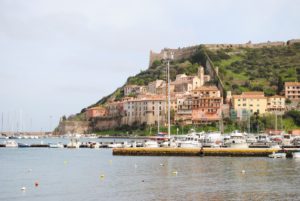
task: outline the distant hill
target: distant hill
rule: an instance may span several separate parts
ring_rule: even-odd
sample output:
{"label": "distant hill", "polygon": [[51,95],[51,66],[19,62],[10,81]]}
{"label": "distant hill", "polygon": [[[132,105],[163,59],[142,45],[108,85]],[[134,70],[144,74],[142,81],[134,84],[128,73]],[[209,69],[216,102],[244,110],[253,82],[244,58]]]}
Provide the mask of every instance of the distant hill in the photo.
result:
{"label": "distant hill", "polygon": [[[200,45],[191,47],[191,49],[186,48],[189,54],[183,54],[184,56],[170,63],[170,76],[173,81],[177,74],[184,73],[188,75],[196,75],[199,65],[206,66],[207,55],[213,63],[215,67],[219,67],[219,75],[223,83],[226,90],[231,90],[235,94],[239,94],[244,91],[264,91],[268,95],[280,94],[283,89],[285,81],[296,81],[300,80],[300,43],[295,42],[291,44],[277,44],[273,46],[262,46],[264,45],[250,47],[243,45],[241,46],[223,45],[216,49],[217,45],[211,46]],[[126,84],[145,85],[157,79],[166,79],[166,64],[159,56],[155,59],[151,58],[151,64],[149,68],[142,71],[134,76],[129,77],[124,85],[116,90],[111,94],[104,97],[96,103],[90,106],[101,105],[105,104],[109,100],[119,100],[123,97],[124,87]],[[185,51],[184,47],[178,51]],[[85,112],[84,108],[81,112]]]}

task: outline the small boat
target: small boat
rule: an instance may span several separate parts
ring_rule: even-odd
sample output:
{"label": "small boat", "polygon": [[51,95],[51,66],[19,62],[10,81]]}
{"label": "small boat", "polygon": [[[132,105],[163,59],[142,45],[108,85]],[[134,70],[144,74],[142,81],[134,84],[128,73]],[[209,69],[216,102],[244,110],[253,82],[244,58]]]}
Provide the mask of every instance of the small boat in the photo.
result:
{"label": "small boat", "polygon": [[112,144],[108,144],[108,148],[121,148],[124,146],[120,143],[110,143]]}
{"label": "small boat", "polygon": [[242,133],[238,131],[235,131],[230,134],[230,138],[225,141],[224,142],[225,146],[232,148],[248,148],[248,143],[247,145],[246,139],[244,133]]}
{"label": "small boat", "polygon": [[61,143],[49,143],[49,148],[64,148],[64,145]]}
{"label": "small boat", "polygon": [[292,153],[293,158],[299,158],[300,160],[300,150]]}
{"label": "small boat", "polygon": [[26,148],[30,147],[30,145],[25,143],[18,143],[18,147],[21,148]]}
{"label": "small boat", "polygon": [[81,144],[81,142],[78,142],[80,141],[76,138],[71,138],[70,142],[67,144],[67,148],[79,148]]}
{"label": "small boat", "polygon": [[18,147],[18,143],[17,145],[16,141],[12,140],[8,140],[4,142],[5,146],[5,147],[10,148]]}
{"label": "small boat", "polygon": [[286,153],[280,153],[276,152],[278,153],[274,152],[267,157],[272,158],[286,158]]}
{"label": "small boat", "polygon": [[144,146],[148,148],[158,148],[159,146],[158,142],[153,140],[149,140],[145,142]]}

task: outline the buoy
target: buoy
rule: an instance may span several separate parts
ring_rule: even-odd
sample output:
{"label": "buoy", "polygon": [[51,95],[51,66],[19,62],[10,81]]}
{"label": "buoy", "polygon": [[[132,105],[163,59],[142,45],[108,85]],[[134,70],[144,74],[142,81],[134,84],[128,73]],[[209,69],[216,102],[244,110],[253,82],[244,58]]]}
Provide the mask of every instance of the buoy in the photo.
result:
{"label": "buoy", "polygon": [[243,173],[241,174],[245,174],[245,170],[240,171]]}
{"label": "buoy", "polygon": [[38,187],[39,185],[38,181],[35,182],[35,187]]}
{"label": "buoy", "polygon": [[144,182],[144,180],[141,181]]}
{"label": "buoy", "polygon": [[21,190],[24,191],[26,190],[26,187],[22,187]]}
{"label": "buoy", "polygon": [[172,174],[177,175],[179,173],[177,171],[173,171]]}
{"label": "buoy", "polygon": [[104,175],[100,175],[99,179],[100,177],[100,180],[104,179],[105,176]]}

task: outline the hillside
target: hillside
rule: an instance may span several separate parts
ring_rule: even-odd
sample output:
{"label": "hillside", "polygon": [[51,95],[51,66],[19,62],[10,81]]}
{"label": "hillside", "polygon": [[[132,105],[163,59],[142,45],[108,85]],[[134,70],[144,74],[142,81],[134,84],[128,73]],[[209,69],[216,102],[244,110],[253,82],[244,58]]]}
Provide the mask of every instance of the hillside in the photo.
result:
{"label": "hillside", "polygon": [[[300,80],[300,43],[296,43],[291,45],[283,46],[252,48],[245,47],[235,48],[225,48],[214,50],[207,48],[203,45],[199,45],[193,53],[186,57],[170,62],[170,74],[171,80],[175,80],[176,74],[184,73],[188,75],[196,75],[199,64],[205,66],[206,62],[206,55],[208,55],[215,67],[219,66],[219,74],[225,86],[225,90],[231,90],[235,94],[239,94],[244,91],[264,91],[268,95],[280,94],[283,89],[285,81],[296,81]],[[157,79],[166,79],[166,63],[162,60],[154,60],[149,68],[140,72],[134,76],[129,77],[124,85],[117,89],[111,94],[102,98],[96,103],[89,106],[88,108],[97,105],[102,105],[106,104],[108,100],[120,100],[123,96],[124,86],[128,84],[139,85],[147,85],[148,83]],[[79,118],[86,108],[83,108],[81,112],[74,116],[74,119],[82,119]]]}
{"label": "hillside", "polygon": [[268,95],[272,95],[281,93],[284,86],[284,82],[289,81],[300,81],[300,42],[289,46],[272,47],[252,49],[250,48],[226,49],[215,51],[208,51],[208,54],[215,66],[218,66],[221,79],[225,85],[225,89],[233,91],[233,93],[238,94],[244,91],[264,91]]}

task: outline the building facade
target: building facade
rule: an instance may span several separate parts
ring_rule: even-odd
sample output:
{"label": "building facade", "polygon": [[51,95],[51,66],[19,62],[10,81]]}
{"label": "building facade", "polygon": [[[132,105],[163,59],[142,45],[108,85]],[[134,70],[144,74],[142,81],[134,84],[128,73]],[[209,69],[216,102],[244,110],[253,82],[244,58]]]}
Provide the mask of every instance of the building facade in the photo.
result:
{"label": "building facade", "polygon": [[265,114],[267,110],[267,98],[265,97],[263,92],[244,92],[240,95],[233,95],[232,98],[232,104],[233,108],[237,114],[237,118],[241,120],[243,118],[244,114],[252,114],[256,112],[259,114]]}
{"label": "building facade", "polygon": [[285,98],[291,100],[300,100],[300,82],[285,82]]}

